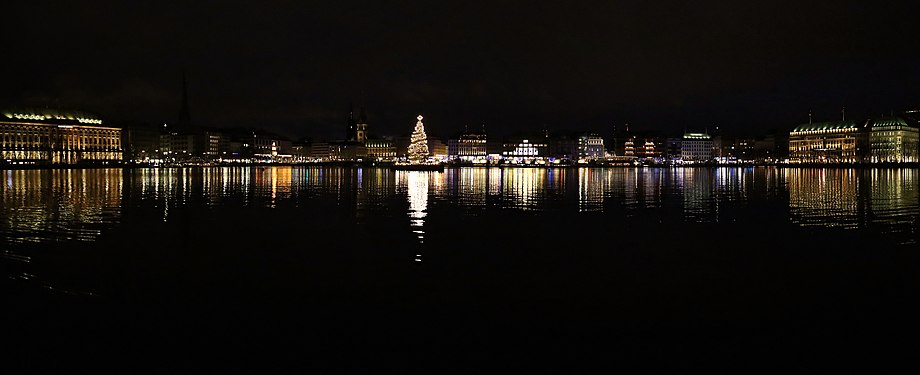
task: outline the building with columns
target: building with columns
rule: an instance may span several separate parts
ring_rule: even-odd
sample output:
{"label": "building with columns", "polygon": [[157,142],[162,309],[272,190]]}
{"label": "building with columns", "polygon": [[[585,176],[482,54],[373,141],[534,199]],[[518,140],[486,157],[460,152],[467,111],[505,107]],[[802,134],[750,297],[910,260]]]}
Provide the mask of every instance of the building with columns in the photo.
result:
{"label": "building with columns", "polygon": [[99,117],[85,112],[43,109],[4,110],[0,122],[0,164],[13,165],[35,165],[93,163],[120,163],[123,157],[122,140],[122,128],[105,126]]}

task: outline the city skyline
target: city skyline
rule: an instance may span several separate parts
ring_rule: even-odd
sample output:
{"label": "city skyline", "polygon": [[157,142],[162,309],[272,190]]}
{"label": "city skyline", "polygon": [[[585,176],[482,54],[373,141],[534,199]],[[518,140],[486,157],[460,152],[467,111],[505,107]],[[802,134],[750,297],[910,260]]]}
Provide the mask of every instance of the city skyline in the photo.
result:
{"label": "city skyline", "polygon": [[[192,115],[203,125],[259,127],[294,138],[306,134],[318,139],[337,139],[350,101],[367,106],[371,125],[380,134],[398,134],[418,111],[427,115],[432,133],[444,136],[469,126],[520,132],[539,130],[604,130],[629,123],[634,127],[670,133],[718,126],[744,135],[791,128],[806,122],[810,111],[816,120],[836,120],[844,106],[851,117],[869,117],[912,109],[919,105],[916,24],[890,17],[911,12],[912,4],[839,2],[831,4],[688,5],[672,4],[489,5],[359,4],[276,4],[272,7],[230,5],[214,8],[194,4],[170,7],[166,4],[106,4],[97,11],[75,4],[14,4],[3,36],[6,47],[32,58],[10,61],[6,89],[0,99],[5,105],[76,108],[101,112],[111,119],[174,122],[180,103],[180,77],[187,72]],[[30,14],[41,14],[47,28],[29,28]]]}

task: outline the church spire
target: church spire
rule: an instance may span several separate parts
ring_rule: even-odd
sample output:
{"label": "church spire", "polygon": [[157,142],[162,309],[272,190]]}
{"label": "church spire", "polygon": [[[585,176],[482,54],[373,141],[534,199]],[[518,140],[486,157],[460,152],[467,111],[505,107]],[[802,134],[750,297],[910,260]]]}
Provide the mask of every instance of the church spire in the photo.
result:
{"label": "church spire", "polygon": [[183,70],[182,77],[182,100],[180,112],[178,121],[180,125],[189,125],[191,121],[190,115],[190,111],[188,101],[188,94],[187,85],[186,74]]}
{"label": "church spire", "polygon": [[362,105],[360,109],[358,120],[359,125],[360,124],[366,124],[367,122],[366,106]]}
{"label": "church spire", "polygon": [[353,141],[357,139],[357,124],[355,120],[354,111],[354,104],[350,101],[349,103],[348,116],[346,120],[345,129],[345,141]]}

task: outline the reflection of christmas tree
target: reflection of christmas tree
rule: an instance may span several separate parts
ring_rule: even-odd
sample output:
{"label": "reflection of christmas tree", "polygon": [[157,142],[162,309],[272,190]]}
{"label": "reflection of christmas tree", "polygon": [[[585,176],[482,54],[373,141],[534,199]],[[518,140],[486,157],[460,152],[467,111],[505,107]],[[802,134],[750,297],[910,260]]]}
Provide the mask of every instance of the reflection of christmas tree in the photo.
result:
{"label": "reflection of christmas tree", "polygon": [[408,148],[408,154],[410,161],[418,163],[426,160],[429,154],[427,143],[427,138],[422,121],[423,118],[420,114],[417,118],[418,120],[410,139],[410,144]]}

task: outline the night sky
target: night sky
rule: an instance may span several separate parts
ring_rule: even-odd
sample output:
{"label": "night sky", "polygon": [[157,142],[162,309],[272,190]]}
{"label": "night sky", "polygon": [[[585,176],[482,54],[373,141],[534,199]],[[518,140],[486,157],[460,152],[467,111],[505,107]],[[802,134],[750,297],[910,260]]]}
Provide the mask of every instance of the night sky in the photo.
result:
{"label": "night sky", "polygon": [[200,125],[262,127],[291,137],[340,138],[349,102],[367,105],[371,134],[394,135],[411,132],[416,114],[423,113],[429,134],[447,137],[469,125],[504,134],[550,129],[611,131],[614,125],[672,133],[718,127],[729,133],[757,134],[806,122],[809,109],[813,109],[816,120],[837,120],[844,105],[850,118],[920,107],[920,16],[915,2],[853,1],[806,2],[801,0],[754,3],[743,1],[679,2],[674,1],[534,2],[421,2],[265,1],[246,3],[223,1],[176,2],[160,1],[18,1],[4,6],[0,32],[4,52],[1,106],[44,106],[84,109],[100,113],[106,118],[161,123],[176,120],[180,105],[182,71],[187,73],[192,119]]}

